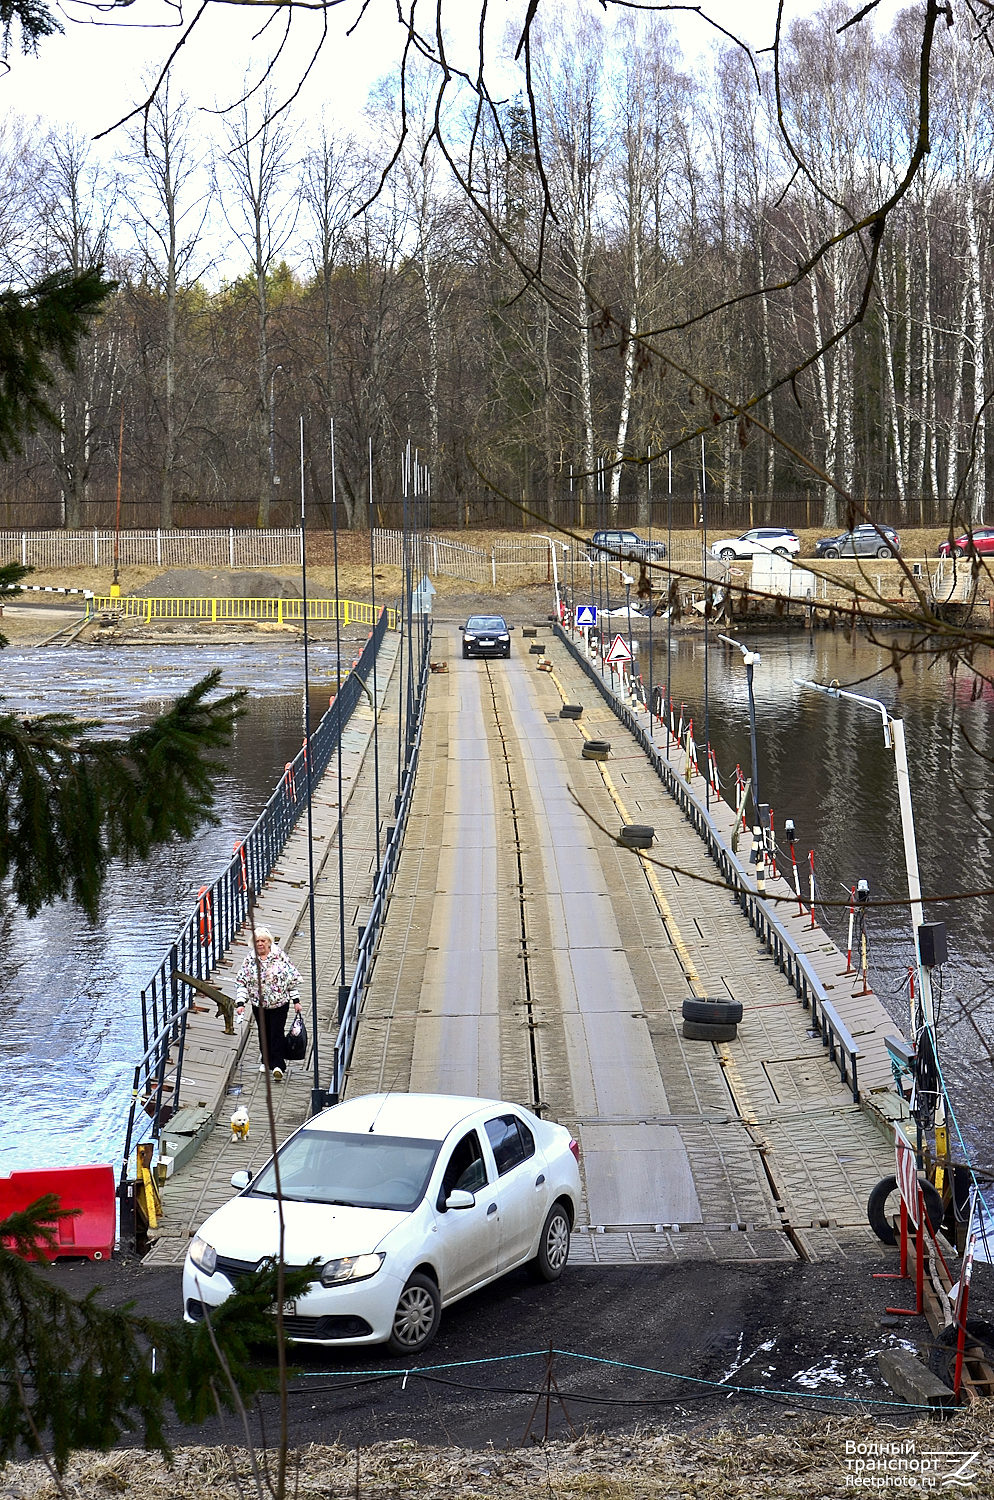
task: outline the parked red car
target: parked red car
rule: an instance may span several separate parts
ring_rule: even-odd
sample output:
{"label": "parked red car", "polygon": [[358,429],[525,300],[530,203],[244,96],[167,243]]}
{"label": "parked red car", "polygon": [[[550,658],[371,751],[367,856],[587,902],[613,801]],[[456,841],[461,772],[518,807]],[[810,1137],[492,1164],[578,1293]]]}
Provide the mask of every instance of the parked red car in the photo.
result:
{"label": "parked red car", "polygon": [[971,533],[963,535],[951,542],[947,539],[938,547],[939,556],[946,557],[953,555],[961,557],[977,555],[994,555],[994,528],[978,528]]}

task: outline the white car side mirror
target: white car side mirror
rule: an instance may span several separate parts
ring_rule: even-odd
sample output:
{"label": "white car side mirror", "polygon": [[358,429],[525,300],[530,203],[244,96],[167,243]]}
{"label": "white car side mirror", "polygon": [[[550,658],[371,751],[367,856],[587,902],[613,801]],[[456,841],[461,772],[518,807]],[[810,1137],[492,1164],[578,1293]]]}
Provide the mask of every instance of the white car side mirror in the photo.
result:
{"label": "white car side mirror", "polygon": [[230,1181],[231,1187],[241,1190],[245,1188],[251,1183],[253,1175],[251,1171],[247,1169],[239,1169],[232,1174]]}
{"label": "white car side mirror", "polygon": [[454,1189],[445,1200],[445,1209],[460,1210],[471,1208],[475,1205],[475,1194],[464,1190]]}

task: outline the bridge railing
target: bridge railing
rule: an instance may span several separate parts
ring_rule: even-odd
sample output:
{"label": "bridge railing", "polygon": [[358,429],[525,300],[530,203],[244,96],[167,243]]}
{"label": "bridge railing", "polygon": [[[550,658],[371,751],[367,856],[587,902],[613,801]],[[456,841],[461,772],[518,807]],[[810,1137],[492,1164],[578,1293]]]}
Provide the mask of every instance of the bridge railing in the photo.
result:
{"label": "bridge railing", "polygon": [[371,972],[401,849],[406,825],[411,805],[421,742],[430,662],[431,635],[429,623],[424,645],[413,715],[400,790],[395,800],[395,824],[388,834],[384,856],[374,890],[371,910],[360,934],[353,976],[349,985],[339,988],[339,1028],[336,1038],[332,1075],[327,1092],[328,1103],[335,1103],[339,1100],[354,1047],[366,984]]}
{"label": "bridge railing", "polygon": [[[177,979],[178,971],[205,980],[221,959],[248,915],[250,902],[269,877],[307,803],[307,744],[286,767],[268,802],[246,837],[235,845],[231,861],[211,885],[201,888],[193,911],[155,969],[141,996],[144,1051],[129,1113],[121,1170],[122,1191],[131,1151],[148,1129],[156,1139],[169,1117],[181,1106],[186,1017],[193,997],[192,987]],[[360,698],[367,692],[365,685],[387,628],[387,611],[383,610],[360,656],[310,738],[312,785],[323,775],[338,748],[342,734]],[[171,1055],[176,1055],[175,1069],[170,1072]],[[142,1110],[149,1121],[138,1118]]]}
{"label": "bridge railing", "polygon": [[768,903],[758,895],[745,867],[725,841],[710,814],[683,777],[674,770],[631,708],[621,701],[558,623],[553,629],[596,686],[615,715],[638,742],[659,777],[703,841],[740,907],[804,1006],[811,1009],[812,1029],[817,1030],[855,1101],[859,1102],[858,1068],[859,1046],[834,1007],[809,960],[797,947],[792,937],[779,921]]}

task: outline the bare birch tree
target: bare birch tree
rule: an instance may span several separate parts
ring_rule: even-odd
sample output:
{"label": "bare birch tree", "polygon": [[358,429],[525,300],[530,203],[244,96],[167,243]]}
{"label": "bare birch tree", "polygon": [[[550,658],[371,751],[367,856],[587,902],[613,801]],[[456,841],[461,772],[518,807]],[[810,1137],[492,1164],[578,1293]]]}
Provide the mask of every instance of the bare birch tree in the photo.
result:
{"label": "bare birch tree", "polygon": [[[208,210],[206,186],[198,180],[202,162],[193,145],[193,130],[188,99],[174,96],[168,80],[156,94],[145,120],[131,128],[131,150],[127,159],[135,188],[126,194],[138,220],[132,227],[139,237],[145,274],[164,299],[163,340],[163,431],[159,523],[165,529],[173,526],[179,422],[176,382],[180,292],[189,284]],[[195,398],[185,402],[187,414],[196,406]]]}
{"label": "bare birch tree", "polygon": [[269,278],[293,236],[300,204],[292,180],[293,123],[287,112],[275,113],[275,95],[267,88],[253,101],[247,95],[224,123],[227,150],[216,165],[216,179],[230,190],[219,195],[229,227],[249,258],[256,317],[255,393],[252,424],[257,465],[258,527],[268,527],[275,486],[274,414],[274,371],[271,367]]}

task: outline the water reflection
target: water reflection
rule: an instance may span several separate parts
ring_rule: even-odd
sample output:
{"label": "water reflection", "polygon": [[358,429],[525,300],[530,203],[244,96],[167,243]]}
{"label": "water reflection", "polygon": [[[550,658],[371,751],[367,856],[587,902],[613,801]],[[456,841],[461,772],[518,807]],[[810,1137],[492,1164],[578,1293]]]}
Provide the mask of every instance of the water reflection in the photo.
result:
{"label": "water reflection", "polygon": [[[104,718],[118,734],[142,724],[217,664],[223,668],[225,688],[249,687],[248,715],[239,723],[217,788],[218,825],[204,829],[193,841],[165,846],[146,864],[112,867],[97,920],[92,926],[70,903],[59,903],[30,920],[9,900],[0,909],[0,1132],[0,1171],[111,1160],[122,1147],[132,1070],[143,1049],[139,995],[165,950],[189,915],[201,885],[211,883],[230,858],[233,844],[251,827],[304,736],[300,648],[208,648],[157,652],[141,650],[4,651],[1,661],[5,703],[24,713],[63,712]],[[311,648],[311,725],[318,723],[338,679],[334,648]]]}
{"label": "water reflection", "polygon": [[[813,848],[818,890],[825,900],[842,900],[860,877],[869,880],[872,898],[906,900],[907,880],[893,755],[884,748],[881,716],[872,710],[794,687],[794,678],[832,683],[880,700],[905,723],[922,886],[925,896],[951,898],[926,905],[926,919],[948,923],[949,960],[933,978],[940,1021],[941,1060],[961,1128],[980,1165],[994,1156],[994,1034],[988,998],[994,953],[994,870],[992,866],[992,694],[989,686],[969,673],[952,681],[946,668],[919,658],[903,664],[900,683],[889,668],[890,648],[828,631],[745,639],[762,656],[754,675],[760,786],[775,812],[779,843],[785,817],[795,819],[799,864]],[[709,653],[707,721],[723,781],[733,782],[736,763],[749,775],[750,754],[746,676],[740,652],[712,640]],[[908,980],[914,957],[908,908],[872,909],[867,918],[871,983],[906,1033],[909,1027]],[[669,683],[675,704],[687,703],[699,742],[704,742],[704,640],[697,638],[673,641]],[[844,951],[847,921],[845,908],[825,908],[820,916]],[[654,682],[667,681],[665,642],[655,641],[652,664]],[[976,662],[980,672],[994,671],[994,660],[988,652]]]}

